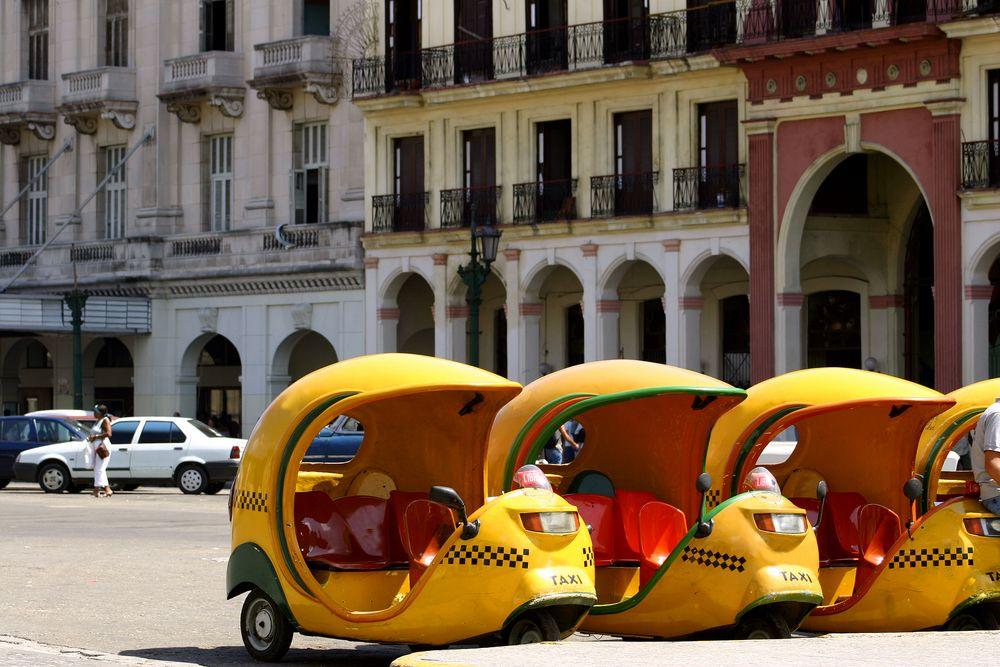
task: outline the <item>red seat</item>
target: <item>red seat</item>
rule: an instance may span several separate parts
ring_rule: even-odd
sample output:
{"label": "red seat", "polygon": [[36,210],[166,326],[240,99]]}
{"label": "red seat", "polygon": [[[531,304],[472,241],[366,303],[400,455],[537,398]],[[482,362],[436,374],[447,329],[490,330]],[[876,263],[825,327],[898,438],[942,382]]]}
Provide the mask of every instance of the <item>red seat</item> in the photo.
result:
{"label": "red seat", "polygon": [[411,587],[415,585],[420,576],[433,561],[441,547],[456,529],[455,519],[450,509],[426,499],[417,499],[410,502],[405,509],[403,524],[405,537],[403,541],[409,558],[410,578]]}
{"label": "red seat", "polygon": [[639,564],[643,556],[640,541],[640,511],[647,503],[657,502],[657,498],[651,493],[643,491],[617,490],[614,498],[618,524],[618,532],[616,536],[616,546],[615,560],[620,564],[625,564],[631,561],[635,564]]}
{"label": "red seat", "polygon": [[427,500],[429,495],[425,492],[399,491],[394,489],[389,496],[389,507],[386,530],[387,534],[389,561],[392,566],[409,566],[410,557],[405,545],[405,521],[404,517],[407,507],[416,500]]}
{"label": "red seat", "polygon": [[861,494],[853,492],[829,492],[826,499],[823,520],[817,535],[821,562],[827,564],[839,561],[855,561],[859,555],[858,522],[858,513],[867,502]]}
{"label": "red seat", "polygon": [[686,517],[680,509],[663,502],[653,501],[643,505],[638,515],[639,533],[642,561],[640,567],[640,583],[645,584],[668,557],[686,533],[688,529]]}
{"label": "red seat", "polygon": [[594,552],[595,566],[601,567],[611,565],[615,558],[616,551],[615,544],[617,529],[615,525],[617,520],[614,509],[614,499],[606,496],[593,494],[568,494],[564,496],[566,501],[576,506],[584,522],[590,526]]}
{"label": "red seat", "polygon": [[382,569],[388,566],[388,553],[385,529],[387,501],[379,498],[364,496],[354,496],[332,499],[321,490],[296,494],[295,510],[297,538],[304,556],[309,563],[340,570],[367,570]]}
{"label": "red seat", "polygon": [[883,562],[890,550],[902,533],[900,517],[888,508],[875,504],[867,504],[862,507],[858,514],[858,528],[860,556],[856,574],[854,591],[856,595],[861,590],[863,585]]}

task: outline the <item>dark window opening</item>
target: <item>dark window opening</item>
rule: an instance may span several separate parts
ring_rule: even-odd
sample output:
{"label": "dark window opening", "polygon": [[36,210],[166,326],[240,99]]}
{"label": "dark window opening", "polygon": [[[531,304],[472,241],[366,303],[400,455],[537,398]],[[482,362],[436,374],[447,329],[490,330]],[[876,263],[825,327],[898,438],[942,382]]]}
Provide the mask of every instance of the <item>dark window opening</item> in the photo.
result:
{"label": "dark window opening", "polygon": [[934,387],[934,300],[933,295],[934,273],[933,228],[928,207],[923,203],[914,219],[907,244],[904,271],[904,353],[906,378],[929,387]]}
{"label": "dark window opening", "polygon": [[990,142],[987,148],[987,155],[989,175],[989,184],[994,187],[1000,186],[1000,68],[987,71],[987,114],[987,138]]}
{"label": "dark window opening", "polygon": [[604,0],[604,22],[603,29],[604,51],[604,62],[608,64],[617,63],[633,60],[647,60],[649,55],[648,0]]}
{"label": "dark window opening", "polygon": [[736,295],[720,300],[720,308],[722,380],[736,387],[747,388],[750,384],[750,315],[749,300],[746,295]]}
{"label": "dark window opening", "polygon": [[494,316],[494,372],[498,375],[506,377],[508,370],[507,347],[507,321],[506,310],[502,307],[496,309]]}
{"label": "dark window opening", "polygon": [[235,51],[234,28],[234,5],[233,0],[202,0],[202,51]]}
{"label": "dark window opening", "polygon": [[49,0],[24,0],[24,4],[27,50],[27,72],[29,80],[48,80],[49,44]]}
{"label": "dark window opening", "polygon": [[735,100],[719,102],[698,105],[698,188],[699,208],[705,209],[737,205],[740,200],[740,191],[738,160],[739,153],[738,142],[738,106]]}
{"label": "dark window opening", "polygon": [[127,67],[129,63],[128,52],[129,0],[105,0],[104,29],[104,65],[116,67]]}
{"label": "dark window opening", "polygon": [[423,0],[388,0],[384,3],[386,10],[385,22],[386,30],[386,74],[388,90],[420,88],[422,78],[421,35],[421,5]]}
{"label": "dark window opening", "polygon": [[662,298],[645,300],[642,304],[642,349],[641,356],[642,360],[658,363],[666,363],[665,351],[666,333],[665,327],[666,321]]}
{"label": "dark window opening", "polygon": [[330,35],[330,4],[329,0],[303,0],[302,31],[302,35]]}
{"label": "dark window opening", "polygon": [[839,290],[811,293],[807,298],[808,329],[807,340],[807,367],[837,367],[860,368],[862,360],[861,341],[861,310],[860,295],[854,292]]}
{"label": "dark window opening", "polygon": [[992,293],[988,308],[989,371],[989,377],[994,378],[1000,377],[1000,257],[992,264],[988,275],[990,284],[992,288]]}
{"label": "dark window opening", "polygon": [[199,358],[199,366],[240,366],[241,364],[239,353],[230,341],[221,335],[215,335],[205,343]]}
{"label": "dark window opening", "polygon": [[867,215],[869,211],[868,196],[868,155],[856,154],[848,157],[837,165],[820,186],[812,202],[809,215],[825,214],[830,215]]}
{"label": "dark window opening", "polygon": [[614,209],[616,215],[632,215],[649,213],[653,211],[655,182],[652,172],[652,114],[651,109],[631,112],[614,114],[614,148],[615,152]]}
{"label": "dark window opening", "polygon": [[128,349],[121,341],[116,338],[106,338],[96,357],[95,364],[95,368],[131,368],[133,365],[133,359]]}
{"label": "dark window opening", "polygon": [[465,193],[463,200],[463,224],[468,226],[474,218],[477,224],[498,224],[497,213],[498,201],[496,185],[496,144],[495,129],[491,127],[465,131],[463,135],[463,186]]}
{"label": "dark window opening", "polygon": [[567,119],[538,123],[536,127],[536,181],[537,185],[536,200],[536,216],[540,220],[575,219],[575,199],[572,178],[572,146],[571,121]]}
{"label": "dark window opening", "polygon": [[398,231],[419,230],[424,228],[425,216],[424,163],[424,145],[422,136],[398,138],[394,140],[394,159],[393,192],[395,196],[394,219],[394,229]]}
{"label": "dark window opening", "polygon": [[52,368],[52,359],[51,355],[45,346],[41,343],[37,341],[32,341],[27,344],[25,355],[25,367],[29,369],[47,369]]}
{"label": "dark window opening", "polygon": [[493,79],[493,53],[492,42],[493,30],[492,21],[493,3],[489,0],[455,0],[454,55],[455,82],[461,84]]}
{"label": "dark window opening", "polygon": [[568,40],[567,9],[566,0],[525,0],[527,34],[525,46],[527,71],[531,75],[568,69]]}
{"label": "dark window opening", "polygon": [[566,367],[584,363],[584,322],[581,304],[575,304],[565,309],[565,319]]}

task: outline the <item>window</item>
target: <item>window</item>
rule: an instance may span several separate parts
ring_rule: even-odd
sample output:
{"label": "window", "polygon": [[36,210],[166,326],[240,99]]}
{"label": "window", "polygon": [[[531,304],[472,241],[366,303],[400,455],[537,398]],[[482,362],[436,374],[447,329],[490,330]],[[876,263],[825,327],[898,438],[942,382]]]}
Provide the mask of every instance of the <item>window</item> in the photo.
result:
{"label": "window", "polygon": [[665,327],[666,323],[665,312],[662,298],[649,299],[642,302],[642,360],[658,363],[666,363],[665,349],[666,337]]}
{"label": "window", "polygon": [[0,430],[0,440],[8,442],[15,442],[26,443],[32,441],[31,427],[30,420],[26,419],[5,419]]}
{"label": "window", "polygon": [[202,52],[213,51],[235,51],[234,26],[234,0],[202,0],[201,15],[201,48]]}
{"label": "window", "polygon": [[27,52],[27,69],[28,79],[35,80],[48,80],[49,31],[49,0],[24,0]]}
{"label": "window", "polygon": [[210,188],[209,192],[211,231],[227,231],[231,229],[232,223],[233,199],[233,134],[213,136],[209,138],[209,149],[210,157],[209,170]]}
{"label": "window", "polygon": [[211,438],[224,437],[219,432],[200,421],[196,419],[189,419],[187,422],[205,436]]}
{"label": "window", "polygon": [[126,421],[118,420],[112,424],[112,434],[109,440],[111,444],[130,444],[138,427],[138,421]]}
{"label": "window", "polygon": [[750,386],[750,346],[749,329],[750,317],[749,300],[746,295],[734,295],[720,300],[720,327],[722,363],[722,380],[734,386],[745,388]]}
{"label": "window", "polygon": [[584,321],[581,304],[575,304],[565,309],[565,330],[566,352],[565,366],[568,367],[584,363]]}
{"label": "window", "polygon": [[186,438],[181,430],[174,423],[166,421],[147,421],[143,427],[138,443],[143,444],[180,443],[185,442]]}
{"label": "window", "polygon": [[52,368],[52,362],[51,355],[45,346],[41,343],[37,341],[32,341],[27,344],[25,354],[26,356],[25,367],[29,369],[45,369]]}
{"label": "window", "polygon": [[326,222],[328,218],[327,208],[328,174],[327,141],[327,124],[323,123],[297,125],[293,132],[293,156],[295,167],[293,174],[293,209],[292,220],[294,224]]}
{"label": "window", "polygon": [[129,63],[128,52],[128,46],[129,0],[104,0],[104,22],[103,26],[104,32],[104,65],[114,67],[127,67]]}
{"label": "window", "polygon": [[124,166],[112,174],[112,170],[121,163],[125,156],[126,146],[102,147],[98,153],[98,171],[99,179],[111,175],[100,196],[99,216],[100,222],[104,227],[104,239],[119,239],[125,237],[126,201],[127,195],[126,172]]}
{"label": "window", "polygon": [[341,432],[348,433],[364,433],[364,426],[356,419],[352,417],[347,417],[340,428]]}
{"label": "window", "polygon": [[302,9],[302,35],[330,35],[330,0],[302,0],[303,4]]}
{"label": "window", "polygon": [[48,192],[47,193],[48,174],[39,175],[49,159],[45,155],[26,157],[22,159],[21,168],[21,177],[22,187],[30,182],[30,187],[27,195],[21,199],[21,219],[22,223],[21,236],[23,242],[29,245],[38,245],[44,243],[46,239]]}
{"label": "window", "polygon": [[726,101],[698,105],[698,157],[699,177],[699,208],[704,209],[737,205],[739,200],[738,141],[738,110],[736,101]]}
{"label": "window", "polygon": [[995,187],[1000,184],[1000,69],[987,71],[987,95],[988,99],[987,110],[987,138],[990,142],[987,151],[989,166],[989,184]]}
{"label": "window", "polygon": [[77,435],[64,425],[58,422],[46,420],[35,420],[35,425],[37,434],[36,441],[43,444],[60,443],[74,441],[79,439]]}

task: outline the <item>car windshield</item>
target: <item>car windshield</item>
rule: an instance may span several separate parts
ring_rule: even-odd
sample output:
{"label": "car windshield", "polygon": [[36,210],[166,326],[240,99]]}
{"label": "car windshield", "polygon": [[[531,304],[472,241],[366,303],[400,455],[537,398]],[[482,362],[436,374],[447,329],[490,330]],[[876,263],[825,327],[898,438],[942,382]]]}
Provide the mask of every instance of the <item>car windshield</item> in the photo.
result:
{"label": "car windshield", "polygon": [[188,422],[191,425],[204,435],[211,438],[226,437],[217,431],[204,423],[196,419],[189,419]]}

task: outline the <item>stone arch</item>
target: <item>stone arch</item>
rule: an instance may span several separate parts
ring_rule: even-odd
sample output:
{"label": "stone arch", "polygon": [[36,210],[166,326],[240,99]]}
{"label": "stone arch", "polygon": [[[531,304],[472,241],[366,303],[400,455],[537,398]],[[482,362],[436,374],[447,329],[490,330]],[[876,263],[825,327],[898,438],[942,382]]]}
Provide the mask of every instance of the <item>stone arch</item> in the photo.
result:
{"label": "stone arch", "polygon": [[128,342],[117,337],[96,337],[85,346],[82,357],[84,388],[84,406],[99,403],[106,404],[113,415],[120,416],[129,416],[134,414],[134,390],[133,386],[134,360],[133,351]]}
{"label": "stone arch", "polygon": [[[271,356],[271,375],[277,377],[287,377],[289,383],[294,382],[310,372],[339,361],[335,346],[323,335],[312,329],[301,329],[295,331],[284,338],[277,346]],[[310,346],[313,355],[310,360],[297,361],[296,354],[302,352],[302,346]]]}
{"label": "stone arch", "polygon": [[[33,410],[48,409],[54,407],[54,395],[55,391],[53,371],[54,361],[52,352],[45,342],[36,337],[28,337],[19,339],[11,345],[3,359],[1,384],[3,393],[3,409],[14,414],[22,413]],[[29,365],[29,348],[32,348],[31,356],[47,360],[48,366],[41,364]]]}
{"label": "stone arch", "polygon": [[[242,433],[243,402],[242,379],[245,356],[233,340],[224,334],[213,332],[204,332],[189,342],[181,356],[181,375],[179,379],[179,410],[183,416],[195,416],[203,420],[221,420],[217,425],[221,430],[237,436]],[[216,358],[208,348],[210,346],[226,351],[226,358]]]}
{"label": "stone arch", "polygon": [[633,259],[621,258],[606,270],[599,285],[600,298],[597,302],[597,341],[598,359],[619,358],[641,359],[658,363],[666,363],[666,315],[664,302],[667,286],[662,274],[653,263],[644,257],[637,257]]}
{"label": "stone arch", "polygon": [[707,249],[697,255],[690,261],[682,272],[680,281],[681,295],[685,297],[701,297],[701,282],[718,260],[727,258],[732,260],[749,275],[749,267],[744,259],[735,251],[726,247],[720,247],[716,254]]}
{"label": "stone arch", "polygon": [[433,278],[427,274],[418,267],[411,264],[406,271],[401,268],[397,268],[388,273],[382,280],[379,292],[379,298],[380,306],[386,308],[396,308],[399,291],[409,278],[414,275],[418,276],[429,285],[433,285]]}
{"label": "stone arch", "polygon": [[640,262],[649,265],[657,274],[665,286],[667,280],[662,271],[659,263],[645,254],[637,252],[631,260],[624,254],[617,256],[598,278],[599,294],[599,299],[616,299],[620,282],[627,272],[633,267],[635,262]]}
{"label": "stone arch", "polygon": [[737,386],[749,386],[749,273],[740,256],[731,250],[720,248],[720,252],[714,254],[707,250],[694,258],[689,264],[682,277],[680,305],[681,357],[686,367],[712,375]]}
{"label": "stone arch", "polygon": [[558,257],[551,263],[546,259],[539,260],[524,273],[524,279],[522,280],[523,290],[526,300],[536,299],[539,290],[552,272],[559,268],[567,269],[574,276],[581,286],[585,284],[584,279],[573,265],[569,262]]}

